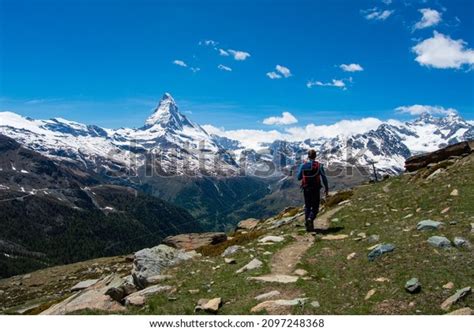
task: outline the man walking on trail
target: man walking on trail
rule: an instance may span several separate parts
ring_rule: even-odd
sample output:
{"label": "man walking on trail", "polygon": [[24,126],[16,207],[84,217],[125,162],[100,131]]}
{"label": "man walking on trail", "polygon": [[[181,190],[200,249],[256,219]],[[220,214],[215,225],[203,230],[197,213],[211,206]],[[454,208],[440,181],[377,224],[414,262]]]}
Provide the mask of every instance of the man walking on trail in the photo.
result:
{"label": "man walking on trail", "polygon": [[315,160],[316,158],[316,151],[312,149],[308,151],[308,160],[300,166],[297,177],[301,181],[301,186],[304,194],[305,208],[305,227],[308,232],[314,232],[314,220],[319,212],[320,198],[320,191],[322,187],[321,182],[324,185],[326,198],[329,191],[327,178],[322,164]]}

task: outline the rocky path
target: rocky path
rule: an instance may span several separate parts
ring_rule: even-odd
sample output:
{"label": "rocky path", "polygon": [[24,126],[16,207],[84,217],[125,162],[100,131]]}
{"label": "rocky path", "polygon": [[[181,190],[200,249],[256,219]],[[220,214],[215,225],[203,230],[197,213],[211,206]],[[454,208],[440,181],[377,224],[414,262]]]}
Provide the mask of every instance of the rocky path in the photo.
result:
{"label": "rocky path", "polygon": [[316,230],[328,230],[330,226],[330,220],[333,215],[343,208],[343,206],[338,206],[326,212],[316,219],[314,223],[314,226]]}
{"label": "rocky path", "polygon": [[271,274],[287,275],[291,275],[295,269],[296,265],[304,254],[311,246],[314,242],[314,238],[310,233],[305,235],[298,235],[294,236],[296,241],[286,246],[276,253],[274,255],[271,261]]}

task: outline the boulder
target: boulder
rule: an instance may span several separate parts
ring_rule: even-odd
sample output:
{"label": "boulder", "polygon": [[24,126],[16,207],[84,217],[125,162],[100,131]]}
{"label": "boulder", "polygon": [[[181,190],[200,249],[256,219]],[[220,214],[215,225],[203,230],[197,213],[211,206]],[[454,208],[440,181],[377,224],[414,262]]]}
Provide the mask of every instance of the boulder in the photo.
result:
{"label": "boulder", "polygon": [[431,163],[437,163],[441,161],[445,160],[453,156],[458,156],[462,155],[466,153],[471,153],[472,149],[468,142],[462,142],[455,144],[451,145],[431,153],[423,154],[410,157],[405,161],[405,167],[406,171],[411,172],[423,168],[427,166]]}
{"label": "boulder", "polygon": [[417,230],[421,231],[426,230],[434,230],[438,229],[443,226],[443,223],[441,222],[430,220],[422,220],[424,221],[420,221],[417,225]]}
{"label": "boulder", "polygon": [[431,245],[438,248],[443,248],[445,249],[451,247],[451,243],[446,237],[440,236],[433,236],[429,238],[428,238],[427,242]]}
{"label": "boulder", "polygon": [[135,284],[140,289],[148,286],[147,279],[156,275],[160,275],[163,269],[167,267],[173,266],[183,261],[193,258],[197,254],[194,252],[185,252],[166,245],[161,245],[141,250],[135,253],[132,272],[132,276]]}
{"label": "boulder", "polygon": [[457,290],[455,294],[451,296],[447,299],[441,304],[441,309],[445,310],[446,311],[450,309],[452,305],[456,303],[460,300],[466,296],[471,293],[471,287],[467,287]]}
{"label": "boulder", "polygon": [[162,293],[172,293],[176,291],[176,288],[168,285],[154,285],[142,290],[136,292],[131,294],[124,299],[125,305],[128,306],[132,305],[135,306],[139,306],[144,305],[147,299],[151,296]]}
{"label": "boulder", "polygon": [[290,300],[275,300],[265,301],[251,308],[251,313],[258,313],[266,310],[269,314],[288,314],[291,312],[291,308],[295,306],[301,306],[309,299],[305,298],[297,298]]}
{"label": "boulder", "polygon": [[266,236],[258,240],[260,243],[264,243],[271,242],[276,243],[284,241],[284,237],[280,236]]}
{"label": "boulder", "polygon": [[174,236],[169,236],[163,240],[163,244],[173,247],[173,248],[182,249],[186,251],[192,251],[204,246],[213,245],[226,241],[227,237],[225,233],[219,232],[209,232],[205,233],[192,233],[182,234]]}
{"label": "boulder", "polygon": [[281,293],[279,291],[275,290],[269,292],[261,294],[255,297],[254,299],[258,301],[267,300],[275,297],[280,295]]}
{"label": "boulder", "polygon": [[260,221],[254,218],[248,218],[250,219],[243,220],[239,222],[237,226],[237,230],[246,230],[250,231],[254,229],[258,224],[259,222]]}
{"label": "boulder", "polygon": [[421,291],[421,285],[418,279],[416,278],[412,278],[406,282],[405,286],[405,290],[410,293],[417,293]]}
{"label": "boulder", "polygon": [[222,303],[222,299],[220,298],[215,298],[211,299],[200,299],[198,302],[196,308],[195,306],[195,311],[197,311],[201,310],[213,313],[216,313],[220,307]]}
{"label": "boulder", "polygon": [[249,270],[252,270],[260,268],[263,264],[261,261],[255,258],[252,260],[246,265],[241,268],[234,273],[238,274]]}
{"label": "boulder", "polygon": [[78,283],[71,288],[71,291],[79,291],[87,288],[95,284],[100,280],[98,279],[88,279],[90,280],[85,280]]}
{"label": "boulder", "polygon": [[277,274],[269,274],[271,275],[266,275],[254,277],[249,277],[246,279],[251,280],[252,280],[264,282],[277,283],[287,284],[288,283],[296,283],[299,278],[298,276],[283,275]]}
{"label": "boulder", "polygon": [[106,277],[98,281],[93,285],[85,289],[74,294],[63,301],[52,306],[41,313],[41,315],[62,315],[74,313],[86,309],[113,312],[120,312],[125,310],[126,308],[106,294],[110,288],[118,288],[124,283],[123,279],[114,274]]}
{"label": "boulder", "polygon": [[227,247],[221,255],[222,257],[226,257],[234,254],[240,250],[241,248],[242,250],[242,246],[237,245],[233,245],[228,247]]}
{"label": "boulder", "polygon": [[391,252],[395,249],[395,246],[392,244],[380,244],[378,245],[377,245],[372,249],[368,255],[368,257],[369,261],[373,261],[377,258],[386,253]]}
{"label": "boulder", "polygon": [[468,240],[464,238],[460,237],[455,237],[453,241],[454,245],[459,248],[460,247],[470,247],[470,244]]}

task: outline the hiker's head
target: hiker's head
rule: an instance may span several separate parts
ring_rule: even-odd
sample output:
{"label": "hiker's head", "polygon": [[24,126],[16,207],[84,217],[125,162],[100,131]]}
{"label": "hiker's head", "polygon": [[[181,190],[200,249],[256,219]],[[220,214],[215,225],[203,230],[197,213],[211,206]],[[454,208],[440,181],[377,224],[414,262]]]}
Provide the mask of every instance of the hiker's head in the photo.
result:
{"label": "hiker's head", "polygon": [[316,154],[317,154],[315,150],[314,149],[310,149],[308,152],[308,158],[312,160],[316,159]]}

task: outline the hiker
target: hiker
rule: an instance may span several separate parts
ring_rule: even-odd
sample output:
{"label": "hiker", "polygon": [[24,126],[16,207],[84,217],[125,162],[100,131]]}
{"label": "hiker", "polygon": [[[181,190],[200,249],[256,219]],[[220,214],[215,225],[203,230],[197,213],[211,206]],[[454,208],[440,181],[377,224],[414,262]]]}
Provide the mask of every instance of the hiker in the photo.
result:
{"label": "hiker", "polygon": [[322,164],[315,160],[316,158],[316,152],[313,148],[308,151],[308,160],[300,166],[297,177],[297,179],[302,181],[301,186],[304,195],[305,209],[305,227],[308,232],[314,232],[314,220],[319,212],[320,198],[320,191],[322,187],[321,182],[324,184],[326,198],[328,195],[329,191],[327,178]]}

